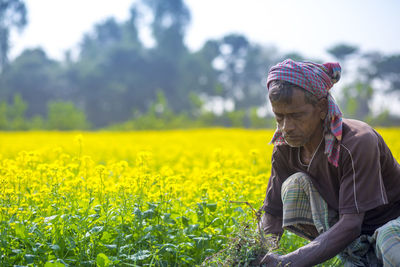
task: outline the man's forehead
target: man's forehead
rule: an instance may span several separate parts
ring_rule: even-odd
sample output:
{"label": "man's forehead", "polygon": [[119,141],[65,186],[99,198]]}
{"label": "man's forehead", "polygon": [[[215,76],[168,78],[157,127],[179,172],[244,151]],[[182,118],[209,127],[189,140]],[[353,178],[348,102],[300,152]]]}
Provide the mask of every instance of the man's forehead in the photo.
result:
{"label": "man's forehead", "polygon": [[272,86],[269,90],[268,94],[270,95],[268,96],[275,95],[280,95],[279,100],[277,101],[272,100],[276,98],[270,98],[271,102],[285,102],[290,103],[296,100],[303,100],[299,102],[306,104],[305,99],[305,90],[299,87],[293,87],[288,90],[282,89],[281,87],[277,86]]}
{"label": "man's forehead", "polygon": [[277,101],[271,101],[271,103],[272,109],[274,113],[292,113],[301,112],[307,110],[311,104],[306,102],[305,95],[305,91],[301,89],[294,89],[290,97],[290,99],[285,98]]}
{"label": "man's forehead", "polygon": [[309,104],[305,103],[299,103],[296,101],[295,101],[291,103],[279,102],[271,102],[272,110],[274,113],[279,114],[297,113],[306,111],[309,107]]}
{"label": "man's forehead", "polygon": [[269,93],[270,93],[277,90],[284,90],[284,88],[289,88],[293,91],[305,92],[306,90],[296,85],[292,84],[289,86],[285,86],[281,84],[277,83],[275,83],[271,82],[271,84],[269,88]]}

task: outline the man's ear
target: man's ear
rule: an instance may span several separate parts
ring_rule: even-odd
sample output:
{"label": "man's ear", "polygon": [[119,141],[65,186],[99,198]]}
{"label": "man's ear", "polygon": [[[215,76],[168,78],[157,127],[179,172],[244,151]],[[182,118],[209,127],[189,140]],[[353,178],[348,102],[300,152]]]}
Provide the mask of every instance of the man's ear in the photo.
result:
{"label": "man's ear", "polygon": [[321,120],[324,120],[326,117],[328,113],[328,102],[327,98],[322,98],[318,101],[317,105],[319,109],[320,115]]}

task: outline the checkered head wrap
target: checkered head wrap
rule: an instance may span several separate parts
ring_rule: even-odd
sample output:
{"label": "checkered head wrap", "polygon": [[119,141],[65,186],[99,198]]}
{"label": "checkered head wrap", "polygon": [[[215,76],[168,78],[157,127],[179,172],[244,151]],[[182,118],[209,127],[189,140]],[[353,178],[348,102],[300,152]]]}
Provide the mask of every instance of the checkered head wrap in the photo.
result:
{"label": "checkered head wrap", "polygon": [[[328,113],[324,121],[325,149],[325,153],[327,156],[330,163],[337,167],[339,159],[340,143],[342,136],[342,115],[340,110],[334,99],[329,92],[330,88],[340,79],[341,69],[339,63],[332,63],[318,64],[310,62],[298,62],[288,59],[272,67],[268,73],[267,84],[268,90],[271,81],[276,80],[283,80],[294,84],[306,90],[314,95],[319,99],[327,96],[328,104]],[[278,127],[271,141],[275,145],[280,145],[285,143],[284,139]]]}

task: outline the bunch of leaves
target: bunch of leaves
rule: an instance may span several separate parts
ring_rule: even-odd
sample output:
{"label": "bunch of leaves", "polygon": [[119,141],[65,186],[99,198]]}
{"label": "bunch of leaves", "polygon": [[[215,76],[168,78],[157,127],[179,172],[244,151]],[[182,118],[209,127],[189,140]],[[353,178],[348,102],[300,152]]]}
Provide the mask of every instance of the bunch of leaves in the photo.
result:
{"label": "bunch of leaves", "polygon": [[[234,203],[240,203],[248,205],[253,210],[253,220],[246,220],[237,224],[235,230],[231,233],[229,241],[224,248],[211,256],[206,258],[203,262],[201,266],[259,266],[260,261],[266,254],[271,252],[282,255],[288,254],[298,248],[306,245],[309,241],[298,236],[286,230],[279,241],[276,236],[270,235],[265,235],[261,228],[261,222],[262,211],[261,209],[257,211],[247,202],[240,202],[230,201]],[[342,264],[338,257],[335,257],[317,266],[342,266]]]}
{"label": "bunch of leaves", "polygon": [[247,202],[242,202],[230,201],[233,203],[246,204],[253,210],[254,220],[249,220],[238,223],[235,228],[228,243],[223,249],[211,256],[206,258],[202,264],[202,266],[255,266],[265,254],[278,248],[278,241],[272,236],[265,236],[260,226],[261,210],[257,211]]}
{"label": "bunch of leaves", "polygon": [[233,233],[225,248],[205,259],[201,266],[254,266],[257,261],[270,251],[276,248],[274,244],[264,242],[259,232],[254,228],[254,223],[250,222],[244,222],[240,223]]}

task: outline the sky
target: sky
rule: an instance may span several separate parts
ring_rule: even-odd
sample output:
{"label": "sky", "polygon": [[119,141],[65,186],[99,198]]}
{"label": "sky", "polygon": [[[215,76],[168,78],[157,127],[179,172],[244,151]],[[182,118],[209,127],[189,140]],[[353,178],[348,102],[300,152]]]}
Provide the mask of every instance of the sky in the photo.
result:
{"label": "sky", "polygon": [[[198,50],[205,41],[211,38],[219,38],[229,33],[242,33],[251,41],[266,46],[275,46],[281,53],[299,52],[308,58],[329,58],[326,50],[336,44],[343,43],[359,46],[362,51],[378,51],[388,54],[400,53],[400,1],[394,0],[338,0],[332,1],[319,0],[184,0],[191,12],[192,17],[185,41],[191,50]],[[66,50],[78,51],[80,41],[85,33],[89,33],[95,24],[100,22],[111,16],[120,21],[126,20],[129,15],[129,9],[136,0],[25,0],[28,11],[28,25],[21,33],[16,32],[12,33],[10,59],[14,58],[25,49],[30,48],[42,47],[51,58],[62,60]],[[151,44],[151,37],[149,31],[141,30],[141,36],[146,43]]]}

